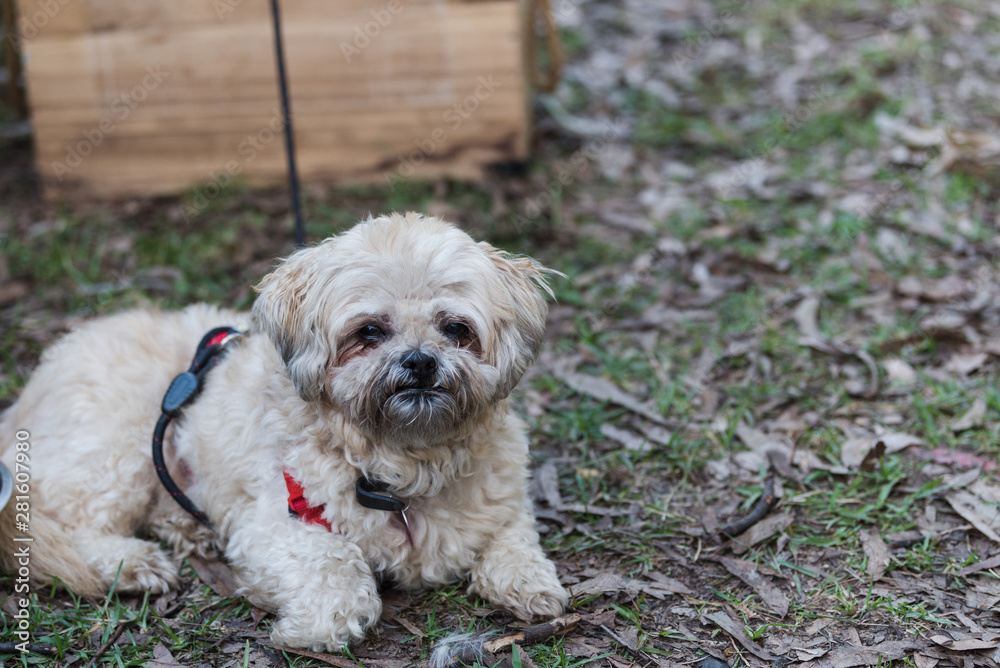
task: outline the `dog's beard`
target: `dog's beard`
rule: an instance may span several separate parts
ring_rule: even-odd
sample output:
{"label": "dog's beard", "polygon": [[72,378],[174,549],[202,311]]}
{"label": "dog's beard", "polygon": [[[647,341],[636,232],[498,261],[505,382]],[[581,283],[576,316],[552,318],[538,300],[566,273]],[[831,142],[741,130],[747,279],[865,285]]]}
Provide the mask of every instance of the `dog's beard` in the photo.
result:
{"label": "dog's beard", "polygon": [[[437,374],[433,384],[422,386],[390,355],[375,365],[370,358],[359,362],[358,367],[368,366],[375,369],[363,377],[357,377],[359,391],[348,398],[352,421],[365,432],[382,442],[417,447],[431,445],[461,436],[464,427],[471,425],[492,404],[499,385],[499,374],[489,367],[485,369],[466,356],[452,355],[439,358]],[[334,382],[334,395],[338,394],[336,386],[347,384]]]}

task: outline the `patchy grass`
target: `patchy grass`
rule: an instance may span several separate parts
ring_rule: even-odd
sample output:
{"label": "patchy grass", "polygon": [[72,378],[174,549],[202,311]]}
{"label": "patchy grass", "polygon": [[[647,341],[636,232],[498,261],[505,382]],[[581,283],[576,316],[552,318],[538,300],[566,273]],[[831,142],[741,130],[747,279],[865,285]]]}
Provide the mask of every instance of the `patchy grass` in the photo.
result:
{"label": "patchy grass", "polygon": [[[997,571],[964,572],[998,548],[952,511],[949,496],[972,485],[974,471],[1000,458],[1000,394],[997,390],[997,170],[968,159],[934,177],[924,167],[941,153],[907,148],[878,129],[879,112],[924,125],[942,120],[1000,134],[981,99],[957,100],[946,52],[979,69],[978,37],[996,26],[996,18],[977,18],[974,4],[870,3],[797,0],[763,5],[701,3],[704,17],[734,11],[722,31],[692,22],[657,36],[669,63],[602,84],[584,68],[611,60],[642,33],[625,12],[607,15],[595,1],[579,5],[593,20],[563,31],[571,62],[585,69],[567,80],[559,99],[575,114],[626,121],[632,138],[615,146],[632,160],[618,179],[607,175],[612,153],[598,151],[558,189],[558,174],[587,143],[541,118],[535,161],[524,178],[492,177],[484,184],[406,182],[394,188],[354,187],[311,193],[306,205],[310,241],[344,229],[369,213],[412,209],[437,212],[499,246],[534,255],[569,277],[556,279],[549,338],[535,371],[516,396],[532,422],[537,466],[555,466],[560,508],[536,493],[544,544],[571,590],[612,572],[631,583],[575,596],[572,608],[588,616],[578,632],[520,649],[521,666],[654,665],[661,658],[692,664],[709,652],[742,666],[755,663],[707,618],[721,610],[743,627],[746,638],[794,663],[789,644],[808,628],[829,647],[847,647],[852,629],[866,645],[954,630],[973,634],[965,619],[997,629],[972,601],[989,602]],[[18,296],[0,303],[0,406],[11,403],[44,349],[76,321],[138,305],[178,306],[200,300],[246,309],[253,284],[293,247],[283,194],[231,186],[187,225],[179,211],[192,197],[60,209],[41,203],[27,179],[0,175],[0,285]],[[245,603],[213,593],[186,565],[180,593],[90,601],[48,589],[34,591],[34,640],[57,645],[57,660],[22,655],[9,665],[87,665],[143,665],[159,643],[184,665],[320,665],[322,660],[274,650],[265,644],[270,625]],[[425,659],[434,641],[454,631],[509,630],[517,625],[457,585],[414,597],[387,591],[387,619],[345,657],[362,665],[412,665]],[[788,523],[750,546],[720,538],[716,528],[757,505],[767,476],[780,477],[780,502],[768,518]],[[605,396],[579,394],[564,380],[567,369],[607,381],[662,418],[658,422]],[[785,616],[724,566],[727,557],[744,559],[788,598]],[[920,443],[875,457],[862,469],[845,442],[906,433]],[[870,574],[873,552],[861,542],[876,534],[890,554],[884,573]],[[884,20],[895,9],[931,28],[928,40]],[[0,159],[25,167],[25,149],[0,145]],[[966,429],[953,427],[980,400],[986,408]],[[649,228],[621,226],[608,217],[609,206]],[[742,164],[750,171],[743,182],[717,178]],[[671,593],[647,587],[666,578],[685,587]],[[798,64],[804,73],[796,84],[780,78]],[[786,455],[775,463],[766,453],[768,441]],[[996,489],[995,468],[978,479]],[[687,76],[670,74],[678,54]],[[828,50],[803,60],[824,38]],[[5,615],[0,628],[7,639],[14,626]]]}

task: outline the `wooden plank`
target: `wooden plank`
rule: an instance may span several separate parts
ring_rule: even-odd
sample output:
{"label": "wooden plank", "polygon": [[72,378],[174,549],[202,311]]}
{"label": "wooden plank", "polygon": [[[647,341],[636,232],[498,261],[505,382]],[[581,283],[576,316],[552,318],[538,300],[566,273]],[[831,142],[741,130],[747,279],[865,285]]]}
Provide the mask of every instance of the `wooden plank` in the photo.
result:
{"label": "wooden plank", "polygon": [[[126,0],[18,0],[21,16],[26,18],[19,27],[19,33],[29,41],[39,37],[141,30],[154,26],[163,29],[184,29],[214,24],[245,24],[270,25],[271,17],[267,0],[143,0],[130,2]],[[369,21],[391,25],[392,19],[409,11],[426,12],[447,5],[482,4],[481,0],[329,0],[284,0],[281,4],[283,22],[311,22],[333,16],[352,16],[354,24],[363,30]]]}
{"label": "wooden plank", "polygon": [[[458,65],[454,58],[475,58],[481,62],[513,66],[520,61],[512,57],[519,50],[519,26],[507,3],[458,6],[434,17],[404,16],[358,54],[343,55],[336,33],[344,26],[334,21],[318,25],[289,23],[285,27],[289,75],[325,76],[328,70],[344,81],[389,76],[398,67],[425,68],[430,64]],[[50,80],[74,86],[85,85],[74,74],[80,69],[96,69],[122,86],[130,86],[142,78],[147,67],[159,67],[196,81],[216,81],[218,77],[235,77],[240,83],[273,81],[273,58],[270,29],[266,26],[211,26],[183,32],[151,30],[38,39],[30,43],[33,64]],[[488,56],[507,56],[506,60],[490,61]]]}
{"label": "wooden plank", "polygon": [[[270,30],[265,14],[253,20],[219,21],[208,17],[203,9],[184,14],[190,0],[138,3],[116,15],[112,10],[125,0],[83,0],[88,10],[75,30],[67,23],[27,41],[30,97],[36,134],[36,162],[50,195],[60,196],[83,192],[99,196],[133,193],[167,193],[206,182],[233,164],[249,184],[280,183],[285,175]],[[517,1],[501,0],[467,3],[456,0],[413,0],[358,53],[345,54],[341,43],[372,10],[372,4],[360,1],[285,0],[285,38],[301,171],[305,180],[381,180],[402,174],[478,178],[487,162],[518,160],[526,157],[528,112],[520,34],[524,16]],[[237,9],[259,11],[264,0],[245,0]]]}

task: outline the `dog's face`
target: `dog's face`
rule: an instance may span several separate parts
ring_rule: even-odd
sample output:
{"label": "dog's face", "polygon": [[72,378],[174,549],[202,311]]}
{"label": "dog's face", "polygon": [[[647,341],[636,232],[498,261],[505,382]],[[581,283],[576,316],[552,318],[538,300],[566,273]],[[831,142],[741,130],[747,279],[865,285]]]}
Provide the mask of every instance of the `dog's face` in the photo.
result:
{"label": "dog's face", "polygon": [[321,401],[346,415],[362,432],[384,443],[419,445],[445,438],[486,411],[510,393],[534,358],[543,336],[547,306],[540,290],[547,290],[542,267],[529,258],[515,258],[484,243],[477,243],[460,230],[440,220],[409,214],[371,219],[312,248],[296,252],[260,283],[252,314],[256,328],[268,334],[282,356],[300,396],[307,401]]}

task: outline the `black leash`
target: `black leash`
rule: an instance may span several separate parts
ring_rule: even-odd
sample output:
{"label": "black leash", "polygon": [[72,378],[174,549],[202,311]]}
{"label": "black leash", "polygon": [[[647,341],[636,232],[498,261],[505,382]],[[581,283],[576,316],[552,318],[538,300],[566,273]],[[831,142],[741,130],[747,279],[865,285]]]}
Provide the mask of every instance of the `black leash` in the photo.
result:
{"label": "black leash", "polygon": [[[168,388],[161,405],[161,415],[154,430],[152,441],[152,456],[155,469],[159,480],[179,505],[205,526],[213,528],[208,516],[187,497],[170,475],[163,456],[163,442],[166,429],[179,412],[197,397],[201,390],[208,372],[218,364],[229,343],[242,335],[243,331],[230,327],[218,327],[205,334],[198,345],[194,358],[188,370],[175,377]],[[356,483],[356,500],[361,506],[371,509],[401,513],[404,523],[409,527],[406,511],[408,507],[407,503],[388,494],[389,484],[360,476]],[[299,512],[289,505],[290,514],[298,516]],[[302,494],[301,487],[296,483],[298,494]],[[293,484],[288,479],[286,472],[286,484]]]}
{"label": "black leash", "polygon": [[171,383],[164,397],[161,407],[162,413],[155,427],[152,440],[152,454],[155,470],[161,482],[178,504],[205,526],[212,528],[210,520],[183,492],[171,477],[163,457],[163,438],[168,425],[179,413],[181,409],[193,400],[201,390],[206,374],[219,363],[228,343],[241,335],[243,331],[230,327],[218,327],[208,332],[199,343],[193,360],[187,371],[176,376]]}
{"label": "black leash", "polygon": [[305,245],[305,235],[300,205],[299,180],[297,171],[292,120],[290,109],[281,26],[280,12],[278,0],[271,0],[270,4],[274,33],[274,44],[280,96],[281,100],[288,171],[289,190],[294,221],[296,246],[300,248]]}

